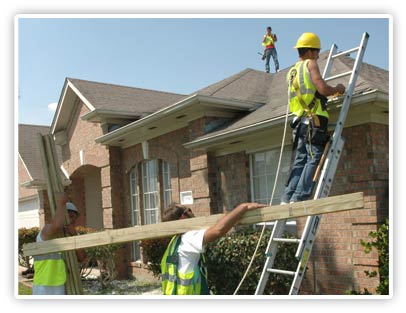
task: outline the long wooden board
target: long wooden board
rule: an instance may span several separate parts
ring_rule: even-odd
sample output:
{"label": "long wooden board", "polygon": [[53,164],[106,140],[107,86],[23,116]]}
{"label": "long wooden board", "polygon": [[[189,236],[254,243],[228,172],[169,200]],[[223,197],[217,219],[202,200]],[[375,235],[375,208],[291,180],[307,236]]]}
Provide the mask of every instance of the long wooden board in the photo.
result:
{"label": "long wooden board", "polygon": [[[105,245],[116,243],[123,243],[138,240],[151,239],[170,236],[192,230],[196,230],[209,227],[215,224],[224,214],[211,215],[211,216],[182,220],[118,229],[107,230],[100,232],[64,238],[60,238],[38,243],[31,243],[23,245],[24,256],[33,255],[38,255],[59,252]],[[305,216],[323,214],[364,208],[363,192],[355,193],[319,199],[300,202],[291,204],[271,206],[249,211],[242,217],[238,224],[252,224],[276,220],[301,217]]]}

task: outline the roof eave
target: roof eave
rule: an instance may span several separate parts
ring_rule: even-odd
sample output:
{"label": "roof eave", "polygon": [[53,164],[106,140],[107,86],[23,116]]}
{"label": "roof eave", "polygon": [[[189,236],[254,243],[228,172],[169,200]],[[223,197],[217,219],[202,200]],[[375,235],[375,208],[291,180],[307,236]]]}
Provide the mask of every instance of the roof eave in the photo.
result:
{"label": "roof eave", "polygon": [[[183,144],[184,147],[188,149],[202,149],[217,143],[235,138],[236,137],[254,132],[276,125],[283,123],[286,115],[282,115],[274,118],[262,121],[235,129],[221,133],[215,135],[202,138]],[[382,91],[375,89],[352,97],[352,104],[358,104],[365,103],[378,100],[381,101],[389,101],[389,96],[387,92]],[[342,97],[330,102],[333,104],[338,104],[342,102]],[[292,113],[287,116],[291,119]]]}
{"label": "roof eave", "polygon": [[125,137],[128,133],[133,132],[140,128],[156,121],[164,117],[167,117],[171,115],[178,114],[183,110],[190,107],[194,104],[199,103],[203,103],[207,105],[212,105],[219,109],[223,109],[225,110],[230,109],[244,111],[248,111],[258,107],[258,103],[237,100],[233,100],[195,94],[176,103],[151,114],[136,121],[120,128],[112,132],[95,139],[96,143],[99,143],[107,145],[112,142]]}

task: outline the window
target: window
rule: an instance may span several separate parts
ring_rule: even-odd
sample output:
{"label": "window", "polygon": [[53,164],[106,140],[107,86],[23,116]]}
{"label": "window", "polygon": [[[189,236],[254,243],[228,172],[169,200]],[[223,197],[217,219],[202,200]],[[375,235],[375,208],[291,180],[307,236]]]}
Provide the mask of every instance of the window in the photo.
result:
{"label": "window", "polygon": [[[130,171],[130,192],[131,214],[131,220],[132,226],[140,225],[140,215],[139,204],[138,171],[138,167],[136,166]],[[141,259],[141,253],[138,241],[133,241],[132,249],[133,251],[133,260],[136,261]]]}
{"label": "window", "polygon": [[171,180],[169,164],[168,162],[162,161],[162,170],[163,190],[164,208],[167,208],[172,201],[172,197]]}
{"label": "window", "polygon": [[[250,162],[251,180],[251,188],[253,201],[265,204],[269,204],[274,186],[279,159],[280,148],[270,150],[251,154]],[[285,185],[284,184],[289,174],[291,154],[291,145],[284,148],[278,180],[273,199],[272,204],[279,204],[284,190]]]}
{"label": "window", "polygon": [[144,211],[144,224],[153,224],[158,223],[159,219],[159,207],[158,184],[157,160],[150,160],[142,162],[142,183]]}

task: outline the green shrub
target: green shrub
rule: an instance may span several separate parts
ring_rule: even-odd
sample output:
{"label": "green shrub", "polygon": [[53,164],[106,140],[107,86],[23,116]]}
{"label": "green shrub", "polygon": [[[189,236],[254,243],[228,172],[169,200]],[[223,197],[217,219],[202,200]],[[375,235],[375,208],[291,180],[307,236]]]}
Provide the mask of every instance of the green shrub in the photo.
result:
{"label": "green shrub", "polygon": [[[260,235],[260,232],[249,229],[242,229],[223,237],[207,246],[205,255],[208,271],[208,283],[214,294],[221,295],[228,295],[232,294],[240,282],[248,266]],[[238,294],[242,294],[253,295],[257,285],[265,263],[265,251],[271,234],[271,230],[265,230],[261,243],[254,261],[250,270],[244,282],[240,288]],[[160,263],[170,238],[154,240],[144,240],[140,244],[147,256],[149,261],[149,265],[148,269],[156,276],[160,276]],[[295,270],[297,265],[297,261],[294,256],[297,245],[281,244],[278,253],[277,264],[276,262],[275,267],[288,270]],[[265,294],[288,294],[292,278],[280,275],[271,274],[267,286],[265,290]]]}
{"label": "green shrub", "polygon": [[[215,294],[228,295],[233,294],[246,271],[260,236],[260,232],[246,228],[221,238],[217,241],[208,245],[206,255],[208,271],[208,279],[210,287]],[[264,233],[258,250],[250,270],[245,279],[238,292],[239,295],[253,295],[259,281],[265,262],[265,251],[272,231],[267,229]],[[287,270],[295,270],[297,265],[297,261],[294,256],[297,245],[287,244],[280,244],[276,261],[274,267]],[[270,274],[269,280],[265,289],[264,294],[288,294],[292,278],[284,275],[280,275]]]}
{"label": "green shrub", "polygon": [[32,243],[36,241],[36,238],[39,232],[39,228],[37,227],[33,227],[31,228],[22,228],[18,229],[18,247],[19,265],[26,267],[30,267],[28,261],[31,257],[24,257],[23,252],[23,245],[28,243]]}
{"label": "green shrub", "polygon": [[171,237],[164,237],[164,238],[144,240],[140,241],[140,245],[146,257],[146,261],[148,262],[148,270],[152,272],[155,277],[160,277],[161,273],[161,265],[160,263],[167,246],[169,244]]}
{"label": "green shrub", "polygon": [[[116,276],[115,265],[115,260],[116,252],[123,246],[120,244],[111,244],[107,245],[88,248],[85,248],[87,259],[85,263],[81,265],[81,275],[84,279],[90,272],[86,269],[96,266],[100,273],[98,279],[100,282],[103,289],[108,288]],[[87,228],[82,226],[74,227],[79,235],[97,232],[97,230],[91,228]]]}

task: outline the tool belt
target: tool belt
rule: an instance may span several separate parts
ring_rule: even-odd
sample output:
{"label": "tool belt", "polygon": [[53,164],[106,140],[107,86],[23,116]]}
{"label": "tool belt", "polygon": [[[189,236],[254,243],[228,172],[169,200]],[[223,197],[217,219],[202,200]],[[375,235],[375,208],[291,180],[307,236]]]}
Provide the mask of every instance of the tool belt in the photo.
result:
{"label": "tool belt", "polygon": [[311,144],[314,145],[321,146],[325,146],[330,139],[330,136],[327,129],[328,120],[326,117],[322,116],[318,116],[320,126],[316,126],[313,119],[310,119],[310,120],[305,138],[306,138],[306,142]]}

